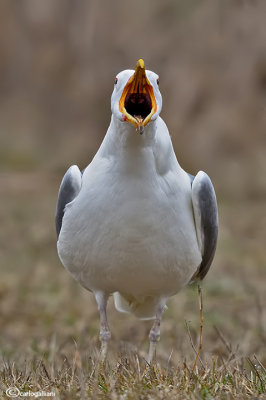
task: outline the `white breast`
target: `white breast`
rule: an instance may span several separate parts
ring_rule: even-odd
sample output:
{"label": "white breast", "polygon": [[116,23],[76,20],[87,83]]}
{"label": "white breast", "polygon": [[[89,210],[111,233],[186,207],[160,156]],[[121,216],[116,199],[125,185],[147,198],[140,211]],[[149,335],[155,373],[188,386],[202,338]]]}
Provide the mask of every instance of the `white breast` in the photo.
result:
{"label": "white breast", "polygon": [[81,284],[91,290],[102,290],[109,293],[117,291],[136,297],[151,295],[172,295],[188,282],[201,262],[201,256],[197,241],[191,201],[191,190],[189,178],[181,168],[171,169],[166,173],[158,175],[158,165],[153,149],[146,147],[141,152],[135,151],[119,156],[106,158],[98,155],[85,172],[81,191],[77,198],[67,206],[58,243],[58,250],[62,263]]}

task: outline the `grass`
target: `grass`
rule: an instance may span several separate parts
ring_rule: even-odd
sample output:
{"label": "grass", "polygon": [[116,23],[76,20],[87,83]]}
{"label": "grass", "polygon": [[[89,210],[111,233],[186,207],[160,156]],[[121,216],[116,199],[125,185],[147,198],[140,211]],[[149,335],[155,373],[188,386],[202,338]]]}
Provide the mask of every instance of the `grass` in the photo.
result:
{"label": "grass", "polygon": [[227,399],[265,398],[266,371],[256,357],[249,361],[249,366],[237,361],[234,356],[222,361],[215,356],[210,364],[204,364],[193,373],[185,362],[174,365],[169,361],[164,367],[158,363],[151,367],[146,364],[144,359],[134,352],[127,352],[121,357],[105,366],[101,365],[95,357],[81,356],[81,352],[76,348],[71,359],[65,358],[59,361],[58,357],[48,355],[48,359],[41,358],[26,362],[24,366],[19,369],[13,364],[5,363],[2,373],[2,380],[6,387],[18,387],[23,392],[44,390],[48,392],[54,392],[59,398],[70,399],[74,398],[135,399]]}
{"label": "grass", "polygon": [[227,357],[215,356],[203,362],[192,372],[191,365],[184,360],[177,363],[172,362],[170,355],[167,361],[161,361],[149,366],[139,352],[124,346],[119,356],[112,354],[110,361],[103,365],[99,362],[99,355],[93,340],[85,351],[74,342],[72,344],[72,356],[65,356],[62,348],[52,340],[49,345],[49,351],[35,356],[18,365],[14,362],[4,360],[1,373],[2,387],[4,393],[6,388],[15,387],[19,388],[21,392],[38,391],[54,392],[57,398],[64,399],[92,399],[96,398],[109,399],[205,399],[244,399],[248,398],[265,399],[266,371],[259,359],[255,356],[246,359],[239,359],[237,354],[230,350]]}
{"label": "grass", "polygon": [[61,266],[56,253],[56,240],[53,222],[56,194],[60,178],[47,173],[0,175],[3,192],[0,214],[1,223],[0,240],[2,248],[0,255],[1,270],[0,293],[0,352],[1,356],[0,379],[3,400],[8,398],[4,391],[9,387],[18,387],[24,394],[28,391],[54,391],[58,399],[231,399],[266,399],[266,330],[265,297],[266,259],[264,244],[266,232],[265,205],[261,199],[225,200],[219,205],[221,226],[216,258],[210,272],[202,285],[204,306],[203,347],[196,369],[192,372],[195,355],[193,348],[198,346],[200,325],[197,290],[193,286],[185,289],[169,301],[162,323],[161,341],[158,345],[155,366],[149,367],[145,361],[148,349],[148,333],[151,325],[150,321],[140,321],[129,315],[117,313],[110,298],[108,312],[112,337],[107,363],[104,367],[99,363],[98,316],[96,305],[92,296],[78,285]]}

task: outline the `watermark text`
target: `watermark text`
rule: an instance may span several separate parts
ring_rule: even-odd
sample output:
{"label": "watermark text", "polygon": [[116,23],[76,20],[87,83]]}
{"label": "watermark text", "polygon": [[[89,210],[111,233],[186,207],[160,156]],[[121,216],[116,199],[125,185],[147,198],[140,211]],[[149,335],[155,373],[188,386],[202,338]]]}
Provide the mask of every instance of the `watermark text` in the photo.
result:
{"label": "watermark text", "polygon": [[55,392],[47,392],[42,390],[38,391],[30,391],[32,390],[26,391],[22,391],[16,387],[8,387],[10,388],[6,389],[6,395],[11,398],[22,397],[31,397],[35,398],[42,397],[55,397]]}

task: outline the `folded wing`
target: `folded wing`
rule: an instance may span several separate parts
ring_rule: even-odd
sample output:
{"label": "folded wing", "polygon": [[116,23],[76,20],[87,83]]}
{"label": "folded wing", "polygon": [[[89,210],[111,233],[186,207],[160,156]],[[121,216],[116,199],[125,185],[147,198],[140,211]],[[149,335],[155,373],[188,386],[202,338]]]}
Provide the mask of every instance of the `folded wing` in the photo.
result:
{"label": "folded wing", "polygon": [[55,219],[57,236],[59,236],[60,230],[61,230],[62,222],[64,214],[65,206],[76,198],[81,189],[82,175],[79,169],[75,164],[69,168],[64,176],[59,189],[57,204],[56,211],[56,215]]}
{"label": "folded wing", "polygon": [[202,261],[198,269],[191,279],[191,282],[204,279],[210,267],[213,260],[216,248],[218,235],[218,214],[216,196],[212,183],[208,175],[201,170],[195,177],[193,180],[191,177],[192,185],[192,200],[194,215],[196,229],[199,246],[202,254]]}

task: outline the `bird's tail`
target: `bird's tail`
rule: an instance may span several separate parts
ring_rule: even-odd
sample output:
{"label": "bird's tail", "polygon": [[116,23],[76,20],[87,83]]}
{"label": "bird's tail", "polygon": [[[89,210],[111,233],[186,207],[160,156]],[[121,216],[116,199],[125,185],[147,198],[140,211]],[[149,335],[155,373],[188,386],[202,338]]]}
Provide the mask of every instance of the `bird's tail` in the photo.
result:
{"label": "bird's tail", "polygon": [[120,312],[128,313],[132,313],[137,317],[144,320],[154,319],[156,312],[156,308],[158,304],[158,298],[151,296],[146,296],[141,299],[135,299],[134,297],[122,294],[118,292],[114,292],[114,301],[116,309]]}

